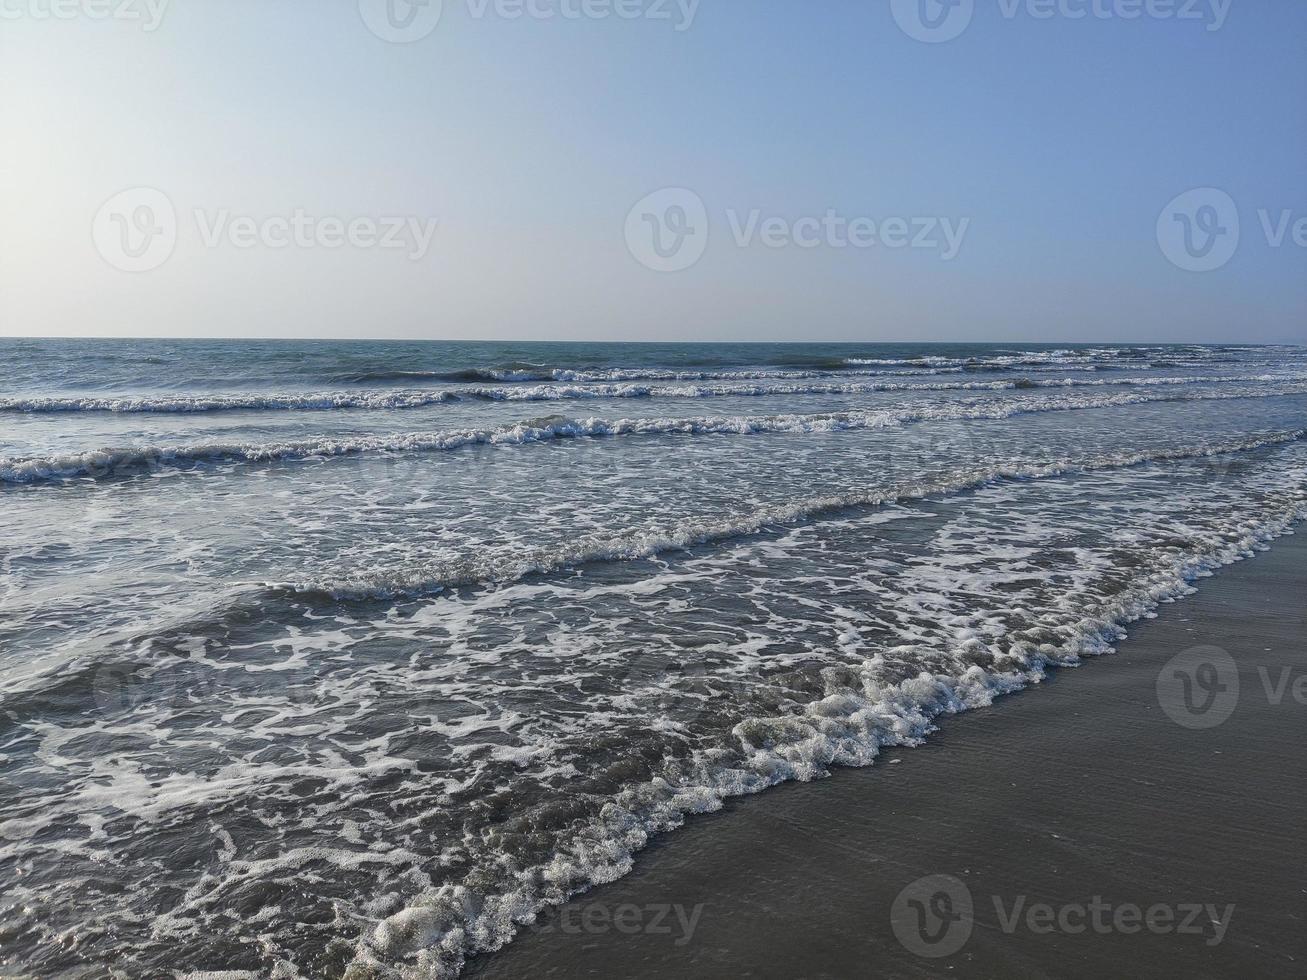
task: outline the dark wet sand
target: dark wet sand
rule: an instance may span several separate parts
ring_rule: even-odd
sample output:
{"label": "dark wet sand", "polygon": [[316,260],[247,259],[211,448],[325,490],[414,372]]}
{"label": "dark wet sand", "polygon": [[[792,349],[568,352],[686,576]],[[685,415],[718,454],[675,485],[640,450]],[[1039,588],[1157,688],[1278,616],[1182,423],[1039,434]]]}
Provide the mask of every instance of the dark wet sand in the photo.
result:
{"label": "dark wet sand", "polygon": [[[721,813],[698,817],[639,854],[633,874],[576,898],[546,930],[527,929],[506,950],[470,961],[465,975],[487,980],[557,977],[1126,977],[1307,977],[1307,707],[1288,693],[1273,705],[1258,667],[1272,679],[1307,676],[1307,535],[1301,534],[1199,583],[1199,594],[1163,607],[1158,619],[1135,625],[1117,653],[1059,673],[1039,688],[1000,700],[992,708],[946,719],[923,748],[887,752],[874,766],[729,802]],[[1217,727],[1197,731],[1177,724],[1159,706],[1155,682],[1172,656],[1202,643],[1225,648],[1238,662],[1240,694],[1233,716]],[[974,927],[962,950],[946,958],[923,959],[903,946],[891,926],[891,907],[905,885],[931,874],[953,875],[967,886],[974,902]],[[1087,905],[1098,895],[1113,908],[1103,916],[1112,931],[1034,932],[1025,917],[1013,932],[1002,929],[994,897],[1009,911],[1014,902]],[[1127,903],[1145,909],[1163,902],[1183,921],[1191,904],[1235,907],[1219,944],[1205,913],[1194,922],[1203,933],[1164,931],[1164,913],[1156,912],[1157,931],[1124,932],[1111,926],[1112,915]],[[659,904],[703,905],[689,942],[674,912],[655,924]],[[1081,921],[1073,909],[1064,921],[1073,928]],[[901,932],[917,920],[900,918]],[[610,924],[620,910],[622,930]]]}

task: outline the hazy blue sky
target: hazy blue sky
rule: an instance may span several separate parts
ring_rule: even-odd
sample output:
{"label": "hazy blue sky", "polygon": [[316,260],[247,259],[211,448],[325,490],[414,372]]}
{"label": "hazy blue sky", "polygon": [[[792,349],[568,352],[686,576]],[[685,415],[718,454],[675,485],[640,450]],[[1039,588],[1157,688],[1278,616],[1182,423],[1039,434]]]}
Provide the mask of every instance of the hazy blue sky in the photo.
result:
{"label": "hazy blue sky", "polygon": [[[7,0],[0,1],[0,333],[666,340],[1303,340],[1307,335],[1307,249],[1291,223],[1307,217],[1307,3],[1285,0],[978,0],[919,8],[955,38],[934,44],[909,37],[920,0],[666,0],[449,0],[434,8],[360,0],[172,0]],[[114,197],[137,187],[161,192],[175,212],[175,247],[166,231],[158,197]],[[1167,259],[1186,220],[1197,272]],[[1189,198],[1189,216],[1162,212],[1180,193],[1209,186],[1229,196]],[[661,224],[662,242],[679,271],[657,271],[652,233]],[[668,186],[694,192],[660,200],[627,218],[639,199]],[[329,248],[341,230],[322,218],[357,223],[352,244]],[[405,31],[421,39],[391,44],[367,26]],[[391,218],[402,219],[391,248],[375,247]],[[896,218],[923,247],[896,247]],[[857,219],[864,246],[847,244],[847,222]],[[703,202],[701,214],[666,210],[684,200]],[[285,227],[301,211],[300,242]]]}

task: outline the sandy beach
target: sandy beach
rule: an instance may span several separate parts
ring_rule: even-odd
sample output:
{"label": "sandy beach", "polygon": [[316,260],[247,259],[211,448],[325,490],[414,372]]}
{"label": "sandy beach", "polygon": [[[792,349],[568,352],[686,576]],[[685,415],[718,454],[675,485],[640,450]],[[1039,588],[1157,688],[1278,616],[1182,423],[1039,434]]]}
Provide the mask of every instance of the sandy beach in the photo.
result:
{"label": "sandy beach", "polygon": [[[889,751],[870,769],[840,770],[827,780],[782,786],[761,797],[730,800],[723,811],[694,819],[638,856],[634,872],[545,916],[502,952],[470,961],[467,975],[490,980],[551,977],[934,977],[1103,977],[1123,972],[1194,977],[1301,977],[1307,969],[1307,845],[1300,831],[1307,802],[1307,770],[1301,754],[1307,727],[1302,678],[1307,671],[1307,538],[1297,535],[1198,584],[1198,594],[1162,607],[1156,619],[1135,625],[1117,653],[1056,674],[1036,689],[1002,699],[988,709],[945,719],[923,748]],[[1213,689],[1209,715],[1187,714],[1168,685],[1195,659],[1171,660],[1196,647],[1224,649],[1237,665],[1237,686],[1195,672],[1200,693]],[[1197,660],[1220,660],[1204,648]]]}

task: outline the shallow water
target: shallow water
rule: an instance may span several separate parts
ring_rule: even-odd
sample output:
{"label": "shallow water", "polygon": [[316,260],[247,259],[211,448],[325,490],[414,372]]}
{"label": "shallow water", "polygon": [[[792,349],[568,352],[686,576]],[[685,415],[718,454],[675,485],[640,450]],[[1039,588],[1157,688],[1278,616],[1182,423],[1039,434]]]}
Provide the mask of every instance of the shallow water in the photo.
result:
{"label": "shallow water", "polygon": [[1307,352],[1299,348],[934,345],[676,345],[26,341],[0,341],[0,893],[0,965],[41,975],[247,970],[253,976],[453,976],[468,954],[498,948],[543,904],[622,873],[649,835],[734,795],[872,760],[882,745],[918,742],[939,713],[983,705],[1055,665],[1109,650],[1124,624],[1185,593],[1190,580],[1249,553],[1307,516]]}

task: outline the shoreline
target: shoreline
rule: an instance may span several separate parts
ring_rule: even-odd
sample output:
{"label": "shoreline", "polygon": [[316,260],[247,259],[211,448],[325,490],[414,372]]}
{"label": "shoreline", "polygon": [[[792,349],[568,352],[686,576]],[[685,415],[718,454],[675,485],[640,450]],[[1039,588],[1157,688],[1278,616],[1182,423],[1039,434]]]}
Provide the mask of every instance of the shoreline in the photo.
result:
{"label": "shoreline", "polygon": [[[1197,593],[1160,608],[1155,619],[1136,622],[1107,661],[1052,672],[1029,697],[1001,698],[985,710],[938,718],[939,728],[919,749],[886,749],[871,768],[835,770],[829,779],[773,787],[764,804],[743,796],[649,843],[630,874],[547,911],[502,951],[469,959],[464,976],[492,979],[524,977],[844,976],[869,972],[889,976],[1104,976],[1130,966],[1197,976],[1301,976],[1307,962],[1307,839],[1300,830],[1307,803],[1307,769],[1299,755],[1307,730],[1307,707],[1296,695],[1307,686],[1307,536],[1281,536],[1265,551],[1194,583]],[[1202,645],[1230,651],[1240,693],[1228,721],[1208,727],[1177,723],[1188,716],[1175,684],[1159,689],[1158,674],[1175,655]],[[1191,672],[1191,679],[1216,691],[1207,724],[1228,707],[1221,684]]]}

